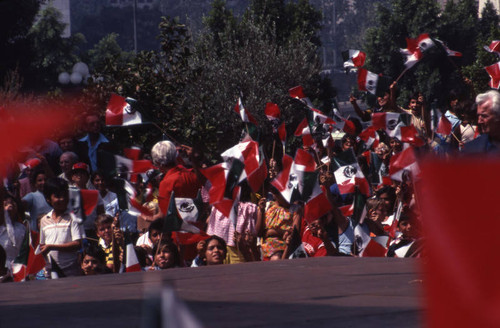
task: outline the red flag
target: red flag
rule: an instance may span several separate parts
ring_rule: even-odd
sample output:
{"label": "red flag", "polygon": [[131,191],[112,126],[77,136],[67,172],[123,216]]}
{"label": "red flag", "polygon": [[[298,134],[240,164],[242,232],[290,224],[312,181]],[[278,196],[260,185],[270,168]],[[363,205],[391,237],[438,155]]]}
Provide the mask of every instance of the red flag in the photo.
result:
{"label": "red flag", "polygon": [[[417,185],[426,243],[426,259],[422,262],[424,269],[426,316],[428,327],[496,327],[500,321],[500,313],[497,308],[500,285],[498,281],[500,270],[498,263],[498,231],[500,231],[500,207],[496,206],[499,193],[494,191],[500,182],[500,161],[491,157],[473,157],[450,161],[435,159],[422,162],[422,182]],[[470,234],[474,229],[474,238],[482,242],[479,249],[464,241],[464,237]],[[459,192],[467,189],[472,192]],[[484,227],[478,229],[472,227]]]}
{"label": "red flag", "polygon": [[309,107],[312,107],[312,104],[309,98],[304,94],[302,86],[299,85],[290,89],[289,88],[289,93],[290,97],[297,99],[301,101]]}
{"label": "red flag", "polygon": [[391,159],[390,158],[389,173],[393,180],[402,181],[402,176],[404,171],[410,171],[414,176],[419,173],[419,169],[415,154],[413,147],[409,147],[398,154],[393,155]]}
{"label": "red flag", "polygon": [[491,79],[489,83],[490,88],[498,89],[500,86],[500,62],[498,62],[494,64],[485,68]]}
{"label": "red flag", "polygon": [[[405,126],[401,127],[401,142],[405,142],[418,147],[425,145],[425,142],[419,136],[418,132],[414,126],[413,124],[409,126]],[[451,130],[451,126],[450,124],[450,128]]]}
{"label": "red flag", "polygon": [[310,129],[308,122],[306,118],[304,118],[297,128],[294,134],[296,136],[302,136],[303,146],[305,147],[309,147],[313,145],[314,141],[311,134]]}
{"label": "red flag", "polygon": [[142,151],[141,148],[137,147],[133,147],[129,148],[124,148],[124,153],[125,157],[130,159],[133,160],[139,160]]}
{"label": "red flag", "polygon": [[81,189],[80,192],[82,199],[83,207],[85,215],[90,215],[96,207],[98,202],[99,195],[99,191],[95,190]]}
{"label": "red flag", "polygon": [[106,126],[124,126],[138,124],[142,124],[142,118],[139,112],[132,109],[131,103],[135,102],[135,100],[131,98],[127,98],[120,96],[116,94],[112,94],[106,108]]}
{"label": "red flag", "polygon": [[243,105],[241,98],[238,98],[238,101],[234,108],[234,111],[239,114],[241,118],[244,123],[252,123],[256,125],[257,125],[257,120],[247,111]]}
{"label": "red flag", "polygon": [[285,124],[284,120],[280,126],[279,126],[278,130],[278,134],[281,141],[283,145],[283,147],[285,147],[286,141],[286,131]]}
{"label": "red flag", "polygon": [[437,128],[435,132],[440,134],[446,136],[450,135],[452,132],[452,126],[451,122],[447,119],[445,115],[441,115]]}
{"label": "red flag", "polygon": [[142,270],[137,257],[134,247],[132,243],[130,243],[126,245],[126,265],[125,272],[137,272]]}
{"label": "red flag", "polygon": [[266,102],[265,114],[268,119],[271,120],[271,121],[276,119],[279,120],[281,116],[281,113],[279,108],[277,104],[268,102],[267,104]]}
{"label": "red flag", "polygon": [[489,46],[484,46],[484,49],[489,52],[494,52],[498,54],[500,54],[500,41],[496,40],[495,40],[491,42]]}

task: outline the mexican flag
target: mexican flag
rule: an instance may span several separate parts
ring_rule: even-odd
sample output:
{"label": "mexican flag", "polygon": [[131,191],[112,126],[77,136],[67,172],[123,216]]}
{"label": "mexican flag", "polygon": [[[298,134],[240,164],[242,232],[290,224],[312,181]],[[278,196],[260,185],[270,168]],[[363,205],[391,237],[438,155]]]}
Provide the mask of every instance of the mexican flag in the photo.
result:
{"label": "mexican flag", "polygon": [[135,251],[133,243],[127,243],[125,253],[125,258],[126,256],[125,263],[125,272],[137,272],[142,271],[141,267],[138,260],[137,255]]}
{"label": "mexican flag", "polygon": [[234,108],[234,110],[238,115],[239,113],[240,117],[244,123],[251,123],[257,125],[257,120],[247,111],[243,105],[241,98],[238,98],[238,101]]}
{"label": "mexican flag", "polygon": [[342,52],[342,56],[344,61],[343,65],[347,72],[350,68],[358,67],[362,67],[364,65],[366,57],[366,53],[363,52],[359,50],[348,50]]}
{"label": "mexican flag", "polygon": [[398,181],[403,181],[403,174],[406,172],[411,172],[415,178],[420,172],[415,153],[414,149],[410,146],[401,152],[394,155],[390,158],[389,172],[391,179]]}
{"label": "mexican flag", "polygon": [[484,46],[484,49],[489,52],[493,52],[500,55],[500,42],[499,40],[495,40],[491,42],[489,46]]}
{"label": "mexican flag", "polygon": [[136,106],[137,101],[132,98],[127,98],[120,96],[116,94],[112,94],[106,108],[106,116],[105,118],[106,126],[126,126],[131,125],[142,124],[142,118],[140,113],[133,108]]}
{"label": "mexican flag", "polygon": [[406,39],[407,45],[407,49],[400,49],[401,54],[407,57],[406,58],[405,65],[407,70],[413,66],[423,58],[423,54],[430,49],[436,45],[426,32],[423,34],[419,35],[419,37],[415,39],[408,38]]}
{"label": "mexican flag", "polygon": [[313,107],[312,103],[308,97],[304,94],[303,87],[299,85],[289,89],[289,94],[291,98],[297,99],[304,103],[305,105],[309,107]]}
{"label": "mexican flag", "polygon": [[362,172],[355,155],[353,149],[348,149],[332,159],[333,168],[335,177],[340,193],[343,194],[353,193],[355,190],[356,185],[364,195],[369,195],[370,191],[369,183]]}
{"label": "mexican flag", "polygon": [[237,205],[240,188],[238,184],[242,181],[241,177],[244,172],[245,164],[238,159],[232,158],[231,161],[218,164],[202,170],[201,173],[211,182],[212,186],[209,191],[210,203],[212,205],[220,211],[226,217],[230,218],[235,205]]}
{"label": "mexican flag", "polygon": [[245,179],[255,193],[261,188],[267,176],[267,167],[264,158],[263,153],[260,149],[258,143],[254,141],[246,141],[238,144],[222,153],[221,156],[226,163],[233,159],[237,159],[244,164],[244,169],[240,177],[239,183]]}
{"label": "mexican flag", "polygon": [[495,89],[499,89],[500,85],[500,62],[498,62],[485,68],[491,79],[488,85],[492,88]]}
{"label": "mexican flag", "polygon": [[12,268],[13,278],[15,282],[25,281],[26,277],[29,275],[34,275],[44,268],[46,264],[45,260],[39,250],[37,241],[33,240],[31,231],[27,231],[26,233],[19,253],[12,263]]}
{"label": "mexican flag", "polygon": [[358,87],[360,91],[366,91],[376,96],[383,96],[384,94],[389,88],[391,82],[390,78],[376,74],[367,70],[361,67],[358,71]]}
{"label": "mexican flag", "polygon": [[190,232],[198,235],[201,231],[195,226],[185,221],[179,213],[179,210],[178,210],[174,192],[172,191],[170,198],[170,203],[168,208],[167,213],[164,218],[163,233],[170,233],[174,231],[181,231]]}
{"label": "mexican flag", "polygon": [[396,137],[401,140],[401,127],[405,125],[403,121],[403,114],[388,112],[383,112],[379,113],[372,113],[372,126],[377,130],[382,129],[386,132],[389,137]]}
{"label": "mexican flag", "polygon": [[304,118],[299,125],[296,130],[294,134],[296,136],[302,136],[303,146],[305,147],[309,147],[313,145],[314,144],[314,140],[312,136],[309,124],[307,118]]}
{"label": "mexican flag", "polygon": [[378,240],[382,238],[373,237],[375,238],[370,237],[369,233],[363,225],[357,224],[354,230],[355,242],[356,250],[360,257],[385,257],[387,250],[385,246],[387,242],[387,238],[380,240]]}
{"label": "mexican flag", "polygon": [[271,123],[273,129],[273,133],[277,133],[278,127],[280,125],[281,117],[281,113],[279,108],[277,104],[268,102],[266,105],[265,110],[265,114],[268,119]]}

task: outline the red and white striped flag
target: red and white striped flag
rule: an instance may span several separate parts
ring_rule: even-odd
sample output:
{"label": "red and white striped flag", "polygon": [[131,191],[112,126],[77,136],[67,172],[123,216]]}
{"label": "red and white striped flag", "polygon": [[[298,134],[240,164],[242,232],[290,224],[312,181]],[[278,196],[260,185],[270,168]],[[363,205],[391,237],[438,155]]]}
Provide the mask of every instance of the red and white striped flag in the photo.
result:
{"label": "red and white striped flag", "polygon": [[500,42],[499,40],[495,40],[491,42],[489,46],[484,46],[484,49],[489,52],[496,53],[500,55]]}
{"label": "red and white striped flag", "polygon": [[303,146],[305,147],[309,147],[313,145],[314,144],[314,140],[311,133],[309,124],[307,118],[304,118],[297,128],[294,134],[296,136],[302,136]]}
{"label": "red and white striped flag", "polygon": [[257,120],[247,111],[243,105],[241,98],[238,98],[238,101],[234,108],[234,111],[239,114],[241,118],[244,123],[251,123],[257,125]]}
{"label": "red and white striped flag", "polygon": [[489,83],[490,88],[498,89],[500,86],[500,62],[498,62],[485,68],[491,79]]}
{"label": "red and white striped flag", "polygon": [[133,109],[132,104],[136,103],[136,99],[122,97],[116,94],[112,94],[106,108],[106,126],[126,126],[131,125],[142,124],[142,118],[140,113]]}
{"label": "red and white striped flag", "polygon": [[313,107],[312,103],[309,98],[305,95],[303,91],[303,87],[299,85],[290,89],[289,88],[289,93],[290,97],[294,98],[299,100],[309,107]]}
{"label": "red and white striped flag", "polygon": [[135,251],[134,246],[131,242],[126,245],[126,255],[125,272],[136,272],[141,271],[141,267],[139,262]]}

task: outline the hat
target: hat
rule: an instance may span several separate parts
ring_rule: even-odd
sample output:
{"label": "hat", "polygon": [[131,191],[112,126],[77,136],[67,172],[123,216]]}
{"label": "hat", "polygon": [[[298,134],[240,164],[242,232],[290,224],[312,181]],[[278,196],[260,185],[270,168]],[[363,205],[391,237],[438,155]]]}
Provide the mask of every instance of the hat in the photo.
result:
{"label": "hat", "polygon": [[83,162],[77,162],[79,163],[75,163],[72,167],[72,173],[74,173],[79,170],[82,170],[89,174],[89,169],[87,164]]}
{"label": "hat", "polygon": [[32,158],[28,160],[23,164],[26,166],[26,167],[32,169],[39,165],[41,162],[41,160],[37,158]]}

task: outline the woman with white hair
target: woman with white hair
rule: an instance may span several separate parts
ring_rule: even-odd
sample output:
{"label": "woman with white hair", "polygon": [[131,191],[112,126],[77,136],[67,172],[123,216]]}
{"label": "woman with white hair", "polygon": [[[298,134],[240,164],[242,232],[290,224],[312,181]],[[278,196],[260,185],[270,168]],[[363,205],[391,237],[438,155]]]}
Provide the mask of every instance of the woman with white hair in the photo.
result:
{"label": "woman with white hair", "polygon": [[193,165],[193,169],[188,169],[181,165],[177,164],[178,151],[175,145],[170,141],[160,141],[153,146],[151,153],[153,163],[164,175],[159,187],[159,194],[158,198],[161,214],[167,213],[171,193],[174,192],[175,197],[190,198],[196,198],[199,189],[201,189],[205,180],[203,176],[197,173],[198,169],[197,161],[192,157],[192,148],[185,146],[180,146],[180,150],[185,152],[191,158]]}

